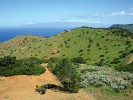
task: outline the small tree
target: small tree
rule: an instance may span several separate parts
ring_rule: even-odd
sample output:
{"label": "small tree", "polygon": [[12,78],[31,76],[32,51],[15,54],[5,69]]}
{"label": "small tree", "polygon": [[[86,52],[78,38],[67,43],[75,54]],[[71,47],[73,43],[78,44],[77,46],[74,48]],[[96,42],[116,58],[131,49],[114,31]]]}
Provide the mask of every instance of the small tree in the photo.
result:
{"label": "small tree", "polygon": [[71,60],[67,58],[63,58],[65,59],[60,59],[53,64],[49,64],[53,66],[51,66],[53,72],[55,73],[53,74],[56,74],[58,78],[64,86],[64,90],[71,92],[78,92],[79,88],[79,81],[80,77],[78,72],[77,69],[78,65],[71,62]]}
{"label": "small tree", "polygon": [[72,59],[71,58],[72,62],[81,64],[85,64],[86,62],[84,58],[80,57],[76,57]]}
{"label": "small tree", "polygon": [[5,57],[0,59],[0,66],[7,67],[5,66],[9,66],[15,63],[16,59],[16,57],[6,56]]}

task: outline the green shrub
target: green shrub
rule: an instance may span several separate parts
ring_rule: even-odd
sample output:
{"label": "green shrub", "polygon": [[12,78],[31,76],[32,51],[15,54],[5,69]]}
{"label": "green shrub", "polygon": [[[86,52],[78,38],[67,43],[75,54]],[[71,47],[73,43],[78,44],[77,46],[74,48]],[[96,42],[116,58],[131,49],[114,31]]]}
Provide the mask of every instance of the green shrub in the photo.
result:
{"label": "green shrub", "polygon": [[58,79],[60,80],[64,87],[64,90],[71,92],[78,92],[79,86],[79,81],[80,77],[78,71],[77,72],[78,65],[71,62],[71,60],[67,58],[62,59],[58,59],[52,58],[51,60],[50,58],[49,65],[49,66],[52,72],[56,75],[57,75]]}
{"label": "green shrub", "polygon": [[116,67],[116,70],[120,71],[129,72],[133,72],[133,63],[126,65],[122,65],[118,67]]}
{"label": "green shrub", "polygon": [[98,48],[100,46],[98,42],[96,45]]}
{"label": "green shrub", "polygon": [[74,57],[76,58],[72,58],[71,61],[74,63],[85,64],[86,62],[84,58],[80,57]]}
{"label": "green shrub", "polygon": [[10,66],[15,63],[16,59],[16,57],[6,56],[4,58],[0,58],[0,67],[5,67]]}
{"label": "green shrub", "polygon": [[84,51],[82,50],[84,49],[81,49],[80,48],[79,53]]}
{"label": "green shrub", "polygon": [[47,89],[48,88],[44,86],[40,86],[40,87],[36,85],[35,92],[39,92],[41,94],[45,94],[45,93]]}
{"label": "green shrub", "polygon": [[100,55],[99,57],[104,57],[104,55]]}
{"label": "green shrub", "polygon": [[129,56],[130,52],[126,52],[122,53],[119,57],[120,58],[125,58],[128,54]]}
{"label": "green shrub", "polygon": [[102,61],[98,62],[97,62],[93,65],[100,66],[104,66],[104,62]]}
{"label": "green shrub", "polygon": [[55,56],[54,58],[50,58],[48,61],[48,65],[50,66],[48,66],[52,72],[54,72],[56,65],[58,61],[58,60]]}
{"label": "green shrub", "polygon": [[10,63],[12,61],[7,62],[8,64],[8,66],[6,66],[0,67],[0,72],[1,70],[0,76],[6,76],[21,75],[37,75],[41,74],[45,72],[45,69],[39,65],[43,62],[42,61],[36,58],[31,57],[33,58],[22,59],[14,61],[16,62]]}
{"label": "green shrub", "polygon": [[118,64],[122,61],[118,60],[113,60],[113,61],[109,63],[111,64]]}
{"label": "green shrub", "polygon": [[104,36],[101,36],[101,38],[104,38]]}
{"label": "green shrub", "polygon": [[91,46],[91,44],[87,44],[89,45],[86,47],[90,48]]}

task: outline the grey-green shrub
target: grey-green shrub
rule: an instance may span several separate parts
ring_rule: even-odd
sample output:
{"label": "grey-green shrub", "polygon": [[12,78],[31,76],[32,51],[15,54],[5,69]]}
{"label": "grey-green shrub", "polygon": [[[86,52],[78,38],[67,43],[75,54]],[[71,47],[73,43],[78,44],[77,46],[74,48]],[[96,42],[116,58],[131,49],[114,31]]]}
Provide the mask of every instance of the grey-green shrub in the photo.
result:
{"label": "grey-green shrub", "polygon": [[[133,74],[132,74],[128,72],[119,72],[114,70],[114,69],[107,67],[90,66],[84,65],[87,67],[85,67],[87,71],[89,69],[93,70],[91,69],[95,70],[91,72],[91,71],[86,72],[82,73],[81,77],[81,86],[84,87],[92,86],[99,87],[104,86],[110,88],[115,91],[119,91],[128,87],[129,84],[132,84]],[[86,70],[85,69],[83,69],[80,71],[82,72],[82,70]],[[83,64],[82,66],[84,66]],[[96,70],[98,71],[95,71]]]}

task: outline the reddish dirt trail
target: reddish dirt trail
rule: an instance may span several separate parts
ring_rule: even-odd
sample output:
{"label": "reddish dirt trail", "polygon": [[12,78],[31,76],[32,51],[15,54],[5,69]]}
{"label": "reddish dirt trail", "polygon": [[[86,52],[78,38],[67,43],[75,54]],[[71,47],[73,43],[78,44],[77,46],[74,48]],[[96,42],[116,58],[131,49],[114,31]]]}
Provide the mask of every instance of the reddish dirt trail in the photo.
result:
{"label": "reddish dirt trail", "polygon": [[21,75],[9,77],[0,77],[0,100],[94,100],[93,96],[89,94],[88,94],[81,90],[79,93],[73,93],[73,94],[61,92],[60,91],[50,90],[48,89],[44,95],[40,95],[39,93],[35,92],[35,87],[36,85],[40,85],[49,84],[47,83],[55,84],[59,86],[61,86],[60,82],[58,80],[55,75],[52,74],[47,68],[47,64],[42,64],[42,66],[46,67],[46,72],[38,76],[31,76]]}
{"label": "reddish dirt trail", "polygon": [[127,64],[131,64],[133,61],[133,53],[132,55]]}

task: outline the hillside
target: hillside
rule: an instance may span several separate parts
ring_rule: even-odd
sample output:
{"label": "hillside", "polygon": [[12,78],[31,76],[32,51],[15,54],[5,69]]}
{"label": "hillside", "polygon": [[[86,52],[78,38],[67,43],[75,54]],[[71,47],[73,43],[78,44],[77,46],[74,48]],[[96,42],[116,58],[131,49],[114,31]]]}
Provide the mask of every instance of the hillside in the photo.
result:
{"label": "hillside", "polygon": [[133,32],[133,24],[115,24],[109,27],[112,28],[119,28],[126,29],[132,32]]}
{"label": "hillside", "polygon": [[[5,99],[14,100],[64,100],[68,99],[79,100],[94,100],[93,95],[87,93],[83,91],[78,92],[80,93],[74,94],[74,93],[72,94],[63,92],[56,90],[57,91],[48,89],[45,95],[41,95],[38,93],[34,92],[35,90],[36,85],[48,84],[49,83],[58,85],[56,86],[61,86],[61,84],[55,75],[52,73],[47,69],[46,72],[38,76],[31,76],[21,75],[9,77],[0,77],[0,100],[7,100]],[[43,67],[47,67],[47,64],[42,64]]]}
{"label": "hillside", "polygon": [[4,42],[0,44],[0,57],[7,56],[7,55],[16,56],[17,58],[18,59],[31,57],[35,57],[39,58],[48,59],[52,57],[58,57],[63,58],[67,57],[72,58],[81,56],[82,57],[87,61],[87,63],[92,65],[102,63],[105,65],[115,66],[120,64],[123,63],[127,63],[133,52],[133,47],[132,49],[133,43],[133,39],[124,36],[129,33],[126,33],[128,32],[117,29],[102,29],[94,28],[82,27],[71,30],[72,31],[67,31],[67,30],[57,35],[50,38],[46,38],[42,37],[29,35],[21,36],[12,39],[8,41]]}

